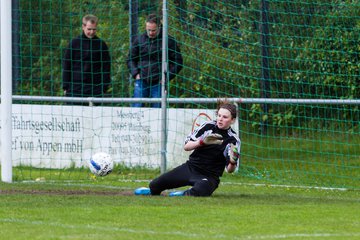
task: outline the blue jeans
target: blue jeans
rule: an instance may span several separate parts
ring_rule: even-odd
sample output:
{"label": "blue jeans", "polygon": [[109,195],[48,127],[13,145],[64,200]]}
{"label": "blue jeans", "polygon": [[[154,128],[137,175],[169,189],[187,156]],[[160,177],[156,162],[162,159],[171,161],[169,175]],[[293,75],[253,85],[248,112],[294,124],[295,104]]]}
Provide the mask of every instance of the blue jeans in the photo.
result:
{"label": "blue jeans", "polygon": [[[161,98],[161,84],[159,83],[155,84],[147,83],[140,79],[134,81],[134,98]],[[161,103],[152,103],[151,106],[155,108],[159,108],[161,107]],[[144,105],[141,103],[134,103],[130,106],[135,107],[141,107]]]}

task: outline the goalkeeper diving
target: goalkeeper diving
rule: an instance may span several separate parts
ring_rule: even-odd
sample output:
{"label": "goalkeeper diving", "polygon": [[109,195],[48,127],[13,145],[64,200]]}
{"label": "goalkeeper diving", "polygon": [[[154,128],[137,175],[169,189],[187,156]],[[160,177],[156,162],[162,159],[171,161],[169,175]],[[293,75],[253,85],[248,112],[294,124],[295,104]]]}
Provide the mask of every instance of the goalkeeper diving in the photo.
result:
{"label": "goalkeeper diving", "polygon": [[177,167],[161,175],[150,182],[149,188],[145,187],[138,188],[133,192],[137,195],[160,195],[164,190],[173,189],[185,186],[192,186],[184,191],[180,191],[170,192],[169,196],[211,196],[218,187],[220,182],[220,178],[223,174],[224,170],[230,173],[234,171],[239,163],[241,142],[235,131],[230,126],[235,122],[237,115],[237,106],[225,100],[219,100],[216,112],[216,120],[204,122],[200,127],[195,130],[185,139],[184,151],[194,151],[189,155],[189,160]]}

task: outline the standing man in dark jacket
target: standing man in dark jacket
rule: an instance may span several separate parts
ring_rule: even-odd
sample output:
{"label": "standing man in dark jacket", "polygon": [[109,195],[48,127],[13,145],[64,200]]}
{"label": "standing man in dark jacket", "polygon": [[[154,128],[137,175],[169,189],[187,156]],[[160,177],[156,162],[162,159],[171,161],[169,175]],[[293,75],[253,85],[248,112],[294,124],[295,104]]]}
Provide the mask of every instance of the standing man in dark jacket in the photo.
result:
{"label": "standing man in dark jacket", "polygon": [[93,15],[85,15],[82,20],[82,34],[71,41],[66,49],[63,64],[63,88],[65,96],[74,97],[103,97],[105,92],[108,90],[110,83],[111,61],[108,47],[105,42],[96,36],[97,25],[98,23],[98,18]]}
{"label": "standing man in dark jacket", "polygon": [[[134,80],[134,98],[146,98],[150,97],[155,98],[161,98],[162,61],[162,32],[160,20],[158,16],[154,14],[150,14],[146,20],[146,32],[135,38],[132,44],[132,47],[129,52],[127,63],[130,73]],[[168,62],[169,80],[173,79],[178,74],[182,68],[183,61],[179,46],[173,37],[168,36]],[[132,107],[141,107],[142,103],[134,103]],[[156,103],[151,105],[154,107],[160,107],[160,103]]]}

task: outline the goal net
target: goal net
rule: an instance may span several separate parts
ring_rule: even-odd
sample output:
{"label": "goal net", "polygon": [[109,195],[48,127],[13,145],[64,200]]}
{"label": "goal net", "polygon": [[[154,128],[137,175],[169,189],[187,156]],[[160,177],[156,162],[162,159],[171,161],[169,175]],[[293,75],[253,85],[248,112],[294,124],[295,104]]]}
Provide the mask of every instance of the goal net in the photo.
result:
{"label": "goal net", "polygon": [[[360,139],[359,86],[360,6],[358,1],[297,0],[293,1],[208,1],[202,0],[182,1],[178,0],[160,1],[139,0],[127,1],[72,0],[60,1],[39,0],[35,1],[19,0],[12,7],[13,75],[12,79],[13,95],[11,123],[12,129],[12,169],[14,181],[35,180],[88,180],[92,177],[86,165],[92,154],[101,151],[109,152],[116,163],[115,170],[110,177],[117,179],[150,179],[164,169],[168,170],[186,161],[189,154],[182,149],[185,136],[205,120],[215,119],[216,99],[223,98],[231,99],[238,104],[239,116],[233,127],[242,140],[240,168],[231,176],[223,176],[232,181],[360,189]],[[170,73],[166,71],[166,97],[139,99],[143,107],[133,107],[135,77],[130,75],[127,62],[134,39],[145,32],[145,19],[150,12],[159,14],[167,34],[164,39],[174,38],[178,45],[177,53],[182,55],[181,71],[169,79]],[[64,61],[75,53],[68,43],[82,34],[84,27],[82,19],[85,14],[95,14],[99,20],[95,34],[107,44],[110,60],[96,60],[101,65],[110,64],[110,81],[105,89],[100,83],[93,83],[104,91],[95,96],[64,96]],[[174,63],[169,49],[166,61],[155,64],[169,66]],[[152,104],[164,102],[164,108],[154,108]],[[81,53],[84,58],[90,54],[86,51]],[[140,58],[145,59],[149,55],[143,54]]]}

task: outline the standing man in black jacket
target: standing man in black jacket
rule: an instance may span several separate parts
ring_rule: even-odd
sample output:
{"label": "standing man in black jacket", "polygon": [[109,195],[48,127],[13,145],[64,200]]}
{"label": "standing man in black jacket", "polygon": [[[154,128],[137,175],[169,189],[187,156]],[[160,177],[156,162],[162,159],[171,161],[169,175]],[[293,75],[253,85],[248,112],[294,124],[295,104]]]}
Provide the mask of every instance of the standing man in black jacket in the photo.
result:
{"label": "standing man in black jacket", "polygon": [[96,16],[88,14],[84,16],[82,20],[82,29],[83,31],[81,35],[71,40],[68,46],[65,50],[65,54],[63,64],[63,88],[65,96],[74,97],[103,97],[110,85],[111,60],[107,44],[102,40],[96,36],[98,20]]}
{"label": "standing man in black jacket", "polygon": [[[162,60],[162,32],[160,18],[155,14],[149,14],[146,19],[146,32],[137,37],[133,40],[132,47],[129,52],[127,63],[130,73],[134,80],[134,98],[161,98]],[[179,46],[173,37],[168,36],[168,62],[169,80],[173,79],[178,74],[182,68],[183,61]],[[134,103],[132,107],[141,107],[142,103]],[[160,103],[154,103],[151,107],[160,107]]]}

